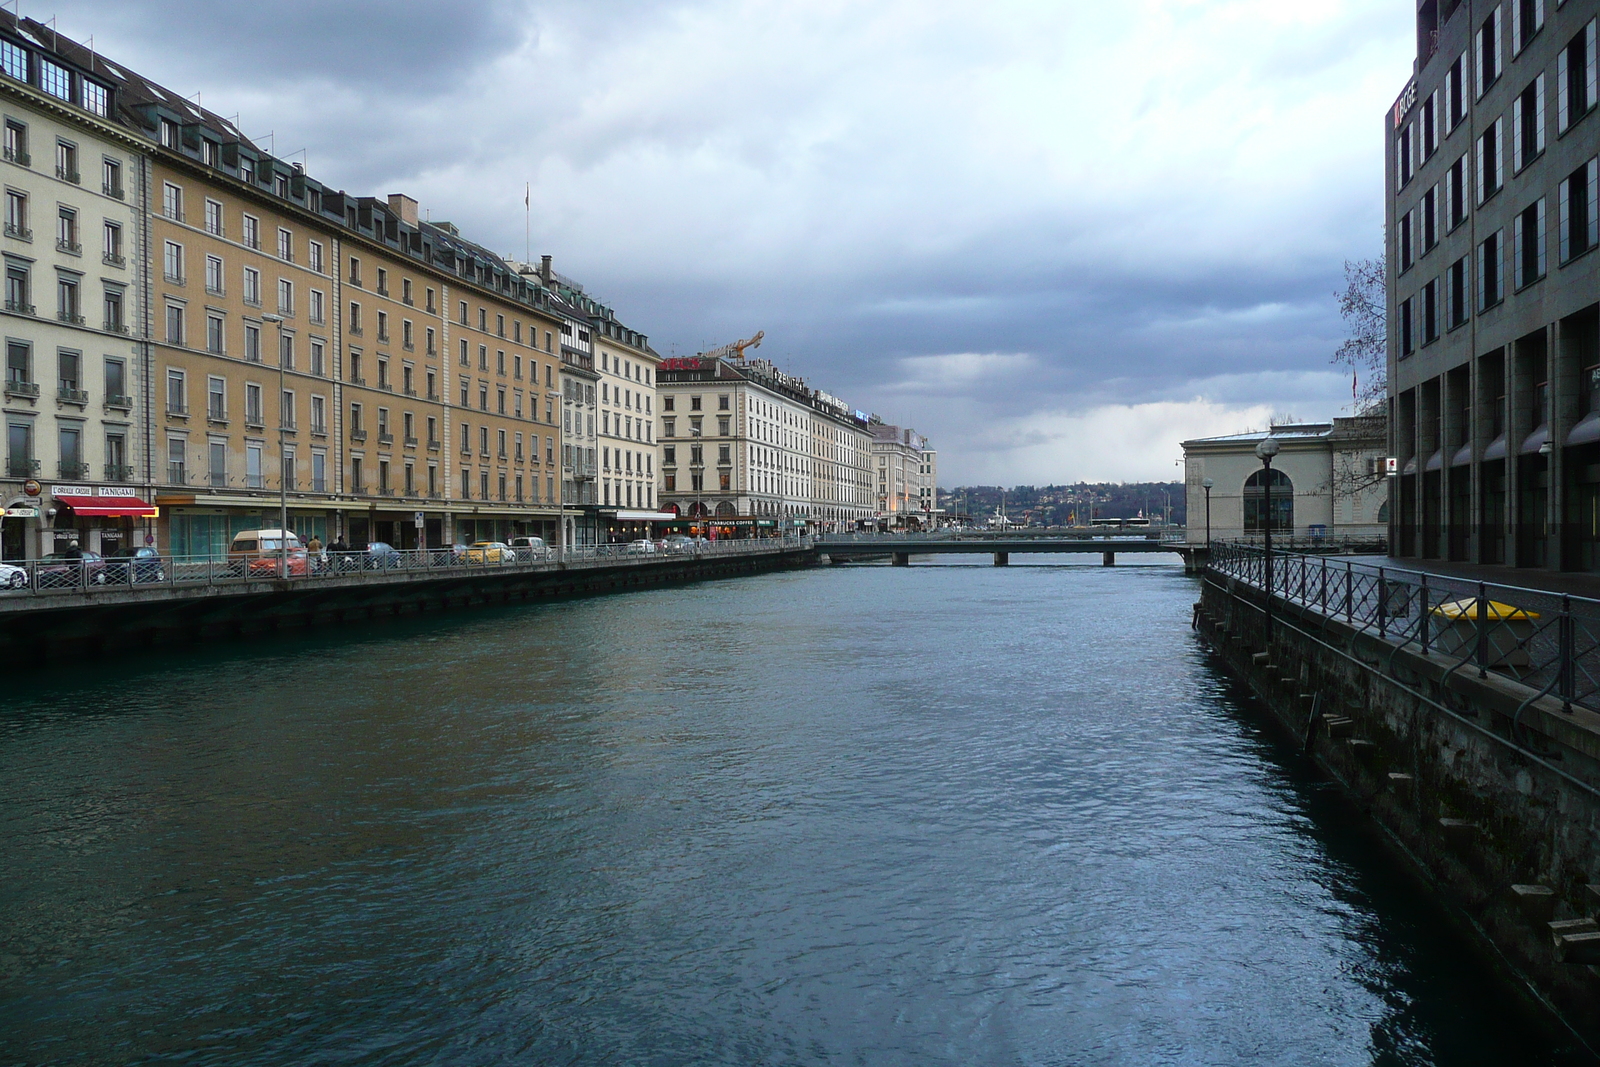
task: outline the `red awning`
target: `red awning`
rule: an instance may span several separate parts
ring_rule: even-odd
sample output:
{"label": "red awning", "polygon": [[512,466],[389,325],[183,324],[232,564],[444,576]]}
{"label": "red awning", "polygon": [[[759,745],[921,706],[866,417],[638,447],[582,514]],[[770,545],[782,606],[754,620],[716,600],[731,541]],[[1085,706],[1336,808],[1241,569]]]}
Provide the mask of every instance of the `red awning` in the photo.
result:
{"label": "red awning", "polygon": [[155,517],[158,513],[155,507],[134,496],[57,495],[53,498],[59,503],[69,507],[75,514],[85,517]]}

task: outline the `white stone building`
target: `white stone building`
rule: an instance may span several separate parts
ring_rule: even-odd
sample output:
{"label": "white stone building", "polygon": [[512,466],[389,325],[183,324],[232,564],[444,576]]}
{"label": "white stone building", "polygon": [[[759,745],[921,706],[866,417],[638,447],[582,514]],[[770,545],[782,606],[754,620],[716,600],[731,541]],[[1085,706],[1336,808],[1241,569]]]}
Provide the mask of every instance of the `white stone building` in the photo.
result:
{"label": "white stone building", "polygon": [[1382,417],[1335,418],[1331,423],[1273,425],[1270,430],[1184,441],[1188,542],[1205,543],[1207,536],[1207,478],[1213,483],[1209,492],[1209,533],[1212,540],[1255,539],[1265,534],[1267,513],[1264,469],[1255,447],[1270,433],[1281,447],[1272,464],[1272,529],[1274,536],[1299,541],[1382,542],[1387,536],[1389,478],[1385,474],[1386,425]]}

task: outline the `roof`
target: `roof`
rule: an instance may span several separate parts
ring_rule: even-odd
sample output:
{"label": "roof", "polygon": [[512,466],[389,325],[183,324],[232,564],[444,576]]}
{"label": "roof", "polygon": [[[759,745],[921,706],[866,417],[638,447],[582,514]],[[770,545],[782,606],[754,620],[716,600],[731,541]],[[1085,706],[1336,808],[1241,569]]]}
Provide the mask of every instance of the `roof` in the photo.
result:
{"label": "roof", "polygon": [[1364,442],[1370,445],[1379,445],[1387,440],[1387,420],[1382,416],[1358,416],[1354,417],[1338,417],[1328,423],[1290,423],[1273,425],[1268,429],[1229,435],[1187,440],[1181,443],[1184,450],[1235,445],[1252,445],[1270,437],[1284,444],[1339,441],[1341,447]]}

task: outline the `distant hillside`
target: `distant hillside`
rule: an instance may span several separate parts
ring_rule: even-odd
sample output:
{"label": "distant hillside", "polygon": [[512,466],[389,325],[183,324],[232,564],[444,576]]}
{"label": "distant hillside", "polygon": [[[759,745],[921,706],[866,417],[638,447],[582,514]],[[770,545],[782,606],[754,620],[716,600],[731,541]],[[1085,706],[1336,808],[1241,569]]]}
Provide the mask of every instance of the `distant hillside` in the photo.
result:
{"label": "distant hillside", "polygon": [[1135,483],[1080,483],[1068,485],[1028,486],[965,486],[939,489],[940,504],[946,511],[972,515],[975,522],[982,523],[999,512],[1003,498],[1005,512],[1011,519],[1045,525],[1085,524],[1091,515],[1096,518],[1134,518],[1142,516],[1157,521],[1165,514],[1169,502],[1172,523],[1186,525],[1186,505],[1183,482],[1140,482]]}

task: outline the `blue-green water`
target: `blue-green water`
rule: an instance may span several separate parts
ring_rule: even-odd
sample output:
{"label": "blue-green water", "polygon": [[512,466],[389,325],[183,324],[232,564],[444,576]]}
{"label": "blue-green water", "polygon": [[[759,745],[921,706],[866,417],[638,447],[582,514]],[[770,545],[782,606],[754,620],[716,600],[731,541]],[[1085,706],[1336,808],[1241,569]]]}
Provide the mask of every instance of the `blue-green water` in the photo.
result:
{"label": "blue-green water", "polygon": [[1530,1064],[1571,1062],[1528,1025],[1337,803],[1207,660],[1187,625],[1196,588],[1173,567],[922,565],[904,569],[858,565],[517,609],[485,611],[107,663],[13,672],[0,719],[0,1063],[373,1064]]}

